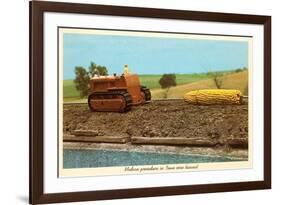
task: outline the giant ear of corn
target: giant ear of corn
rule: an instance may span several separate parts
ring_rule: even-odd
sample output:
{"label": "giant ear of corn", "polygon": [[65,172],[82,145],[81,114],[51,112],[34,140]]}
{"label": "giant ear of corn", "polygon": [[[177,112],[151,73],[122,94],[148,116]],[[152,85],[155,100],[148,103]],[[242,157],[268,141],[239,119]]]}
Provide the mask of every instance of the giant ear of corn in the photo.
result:
{"label": "giant ear of corn", "polygon": [[222,104],[241,104],[242,93],[238,90],[218,89],[205,89],[203,90],[199,90],[191,91],[185,94],[184,97],[185,101],[191,104],[205,105]]}

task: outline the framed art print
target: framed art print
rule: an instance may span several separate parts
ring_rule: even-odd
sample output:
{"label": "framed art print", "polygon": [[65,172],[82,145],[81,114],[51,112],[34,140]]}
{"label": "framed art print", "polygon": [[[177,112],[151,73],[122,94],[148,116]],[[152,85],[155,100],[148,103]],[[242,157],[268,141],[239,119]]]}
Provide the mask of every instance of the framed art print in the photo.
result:
{"label": "framed art print", "polygon": [[66,3],[30,1],[30,204],[126,198],[261,189],[271,189],[271,16],[266,16],[142,8]]}

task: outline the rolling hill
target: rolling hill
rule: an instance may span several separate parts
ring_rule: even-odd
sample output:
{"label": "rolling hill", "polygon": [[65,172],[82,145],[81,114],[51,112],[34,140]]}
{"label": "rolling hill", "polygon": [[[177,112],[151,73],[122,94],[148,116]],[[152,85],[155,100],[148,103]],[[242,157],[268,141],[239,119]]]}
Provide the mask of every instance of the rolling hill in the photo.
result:
{"label": "rolling hill", "polygon": [[[227,74],[226,74],[220,78],[222,78],[222,88],[225,89],[236,89],[241,91],[243,95],[248,95],[248,71],[242,71],[242,72]],[[185,93],[193,90],[204,89],[216,89],[215,82],[211,79],[204,79],[206,80],[202,80],[186,84],[180,85],[170,88],[168,93],[167,98],[182,98]],[[152,95],[152,99],[163,98],[163,96],[166,91],[162,89],[152,89],[151,91]]]}
{"label": "rolling hill", "polygon": [[[182,98],[185,93],[189,91],[201,89],[216,89],[214,82],[208,74],[205,73],[201,74],[177,74],[176,77],[178,86],[170,88],[168,93],[167,98]],[[244,95],[248,95],[248,70],[240,72],[233,73],[235,72],[228,73],[226,71],[222,77],[223,84],[222,82],[222,88],[229,89],[236,89],[241,91]],[[152,95],[152,99],[163,98],[164,94],[165,94],[166,90],[161,89],[158,82],[162,75],[140,75],[140,80],[142,84],[150,88]],[[86,98],[80,98],[79,93],[76,89],[73,80],[64,80],[63,84],[63,88],[64,102],[86,102]]]}

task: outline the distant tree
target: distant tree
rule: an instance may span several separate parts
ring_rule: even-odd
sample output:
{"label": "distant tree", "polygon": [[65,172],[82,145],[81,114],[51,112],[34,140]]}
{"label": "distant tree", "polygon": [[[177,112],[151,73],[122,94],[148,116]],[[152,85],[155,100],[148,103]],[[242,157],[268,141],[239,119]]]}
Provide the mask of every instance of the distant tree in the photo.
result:
{"label": "distant tree", "polygon": [[108,75],[108,71],[106,67],[104,66],[98,65],[93,62],[91,62],[89,68],[89,73],[92,77],[96,75],[106,76]]}
{"label": "distant tree", "polygon": [[159,81],[159,83],[162,89],[169,88],[173,86],[174,86],[178,85],[176,83],[176,75],[174,74],[163,74]]}
{"label": "distant tree", "polygon": [[176,86],[177,85],[176,82],[176,75],[174,74],[163,74],[159,81],[159,83],[162,89],[165,89],[165,92],[163,97],[166,98],[167,98],[169,90],[172,86]]}
{"label": "distant tree", "polygon": [[222,87],[223,81],[223,77],[222,79],[223,73],[221,72],[208,72],[208,74],[214,82],[217,88],[217,89],[221,89]]}
{"label": "distant tree", "polygon": [[80,95],[81,99],[82,98],[88,95],[89,85],[90,78],[86,69],[80,66],[76,67],[75,68],[75,74],[76,76],[74,81],[76,89],[79,91]]}
{"label": "distant tree", "polygon": [[236,73],[248,70],[248,68],[246,67],[240,67],[242,68],[238,68],[233,71],[236,72]]}
{"label": "distant tree", "polygon": [[236,73],[241,72],[245,69],[242,68],[239,68],[235,69],[235,71]]}

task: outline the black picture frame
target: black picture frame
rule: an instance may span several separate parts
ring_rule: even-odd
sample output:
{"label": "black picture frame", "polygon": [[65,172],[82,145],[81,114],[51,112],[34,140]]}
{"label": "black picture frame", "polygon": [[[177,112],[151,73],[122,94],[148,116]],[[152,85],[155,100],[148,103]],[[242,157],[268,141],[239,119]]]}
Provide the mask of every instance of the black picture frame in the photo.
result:
{"label": "black picture frame", "polygon": [[[271,17],[267,16],[223,13],[206,12],[160,9],[97,5],[85,4],[31,1],[29,2],[30,14],[30,93],[30,159],[30,204],[36,204],[62,202],[69,202],[126,198],[149,197],[157,196],[190,194],[247,190],[262,189],[271,189]],[[43,190],[44,183],[43,178],[43,114],[43,99],[44,95],[43,84],[44,80],[43,63],[43,16],[44,12],[56,12],[118,16],[137,17],[145,17],[163,19],[176,19],[215,22],[258,24],[263,26],[264,30],[264,130],[264,180],[260,181],[229,183],[174,186],[112,190],[63,193],[45,194]]]}

